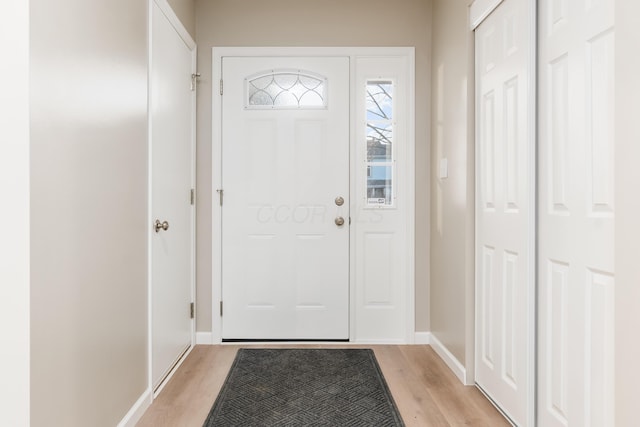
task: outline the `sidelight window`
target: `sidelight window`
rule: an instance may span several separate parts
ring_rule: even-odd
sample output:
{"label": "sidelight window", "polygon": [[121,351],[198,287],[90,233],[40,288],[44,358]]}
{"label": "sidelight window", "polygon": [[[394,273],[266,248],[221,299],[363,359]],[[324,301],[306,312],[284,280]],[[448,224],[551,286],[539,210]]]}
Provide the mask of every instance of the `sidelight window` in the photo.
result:
{"label": "sidelight window", "polygon": [[393,145],[394,137],[394,102],[393,98],[394,86],[393,82],[388,80],[367,81],[366,88],[366,134],[367,206],[393,206],[395,198],[394,189],[394,183],[395,165]]}

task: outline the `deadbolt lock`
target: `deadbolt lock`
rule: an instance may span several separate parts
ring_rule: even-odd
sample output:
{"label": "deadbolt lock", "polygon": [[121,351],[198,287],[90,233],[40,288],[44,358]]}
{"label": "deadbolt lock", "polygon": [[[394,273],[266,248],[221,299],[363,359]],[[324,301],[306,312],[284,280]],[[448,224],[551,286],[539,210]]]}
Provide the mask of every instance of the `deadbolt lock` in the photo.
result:
{"label": "deadbolt lock", "polygon": [[344,204],[344,200],[343,197],[337,197],[335,200],[335,204],[338,206],[342,206]]}

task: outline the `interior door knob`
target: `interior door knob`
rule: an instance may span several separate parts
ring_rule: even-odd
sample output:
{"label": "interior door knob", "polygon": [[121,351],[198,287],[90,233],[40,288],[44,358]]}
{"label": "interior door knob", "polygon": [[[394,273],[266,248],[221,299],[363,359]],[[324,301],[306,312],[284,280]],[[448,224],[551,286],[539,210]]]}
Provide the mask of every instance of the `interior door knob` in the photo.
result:
{"label": "interior door knob", "polygon": [[335,223],[337,226],[341,226],[344,225],[345,221],[343,217],[340,216],[335,219]]}
{"label": "interior door knob", "polygon": [[160,220],[156,220],[155,223],[155,232],[158,233],[161,229],[165,231],[169,229],[169,224],[167,221],[161,222]]}

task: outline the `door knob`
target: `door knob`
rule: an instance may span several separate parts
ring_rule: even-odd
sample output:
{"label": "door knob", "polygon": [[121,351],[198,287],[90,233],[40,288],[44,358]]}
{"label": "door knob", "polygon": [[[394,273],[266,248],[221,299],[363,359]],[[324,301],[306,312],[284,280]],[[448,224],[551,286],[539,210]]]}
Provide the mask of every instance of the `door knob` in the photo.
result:
{"label": "door knob", "polygon": [[155,225],[155,232],[158,233],[161,229],[166,231],[167,230],[169,229],[169,224],[167,221],[161,222],[160,220],[156,220]]}
{"label": "door knob", "polygon": [[335,200],[335,204],[338,206],[342,206],[344,204],[344,200],[343,197],[337,197]]}
{"label": "door knob", "polygon": [[344,218],[339,216],[340,217],[335,218],[335,223],[337,226],[341,226],[344,225],[345,221]]}

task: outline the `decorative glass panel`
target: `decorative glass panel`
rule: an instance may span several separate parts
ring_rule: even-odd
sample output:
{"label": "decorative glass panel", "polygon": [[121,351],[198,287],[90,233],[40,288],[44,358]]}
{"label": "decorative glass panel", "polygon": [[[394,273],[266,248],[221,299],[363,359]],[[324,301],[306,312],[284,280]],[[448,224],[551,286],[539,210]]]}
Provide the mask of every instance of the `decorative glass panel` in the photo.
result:
{"label": "decorative glass panel", "polygon": [[366,154],[367,176],[367,206],[375,206],[390,207],[394,205],[394,184],[393,186],[395,164],[393,147],[394,133],[394,110],[393,95],[394,85],[392,81],[382,80],[378,81],[368,81],[366,87]]}
{"label": "decorative glass panel", "polygon": [[297,71],[281,71],[260,75],[246,80],[247,92],[247,108],[322,108],[327,106],[326,91],[326,79],[307,72]]}
{"label": "decorative glass panel", "polygon": [[367,172],[367,205],[379,205],[388,206],[392,204],[393,198],[393,187],[392,183],[393,177],[393,165],[374,165],[376,164],[368,166]]}
{"label": "decorative glass panel", "polygon": [[367,121],[384,120],[389,120],[393,119],[393,86],[391,81],[370,81],[367,85]]}
{"label": "decorative glass panel", "polygon": [[367,161],[388,161],[392,160],[392,123],[382,124],[367,123]]}

